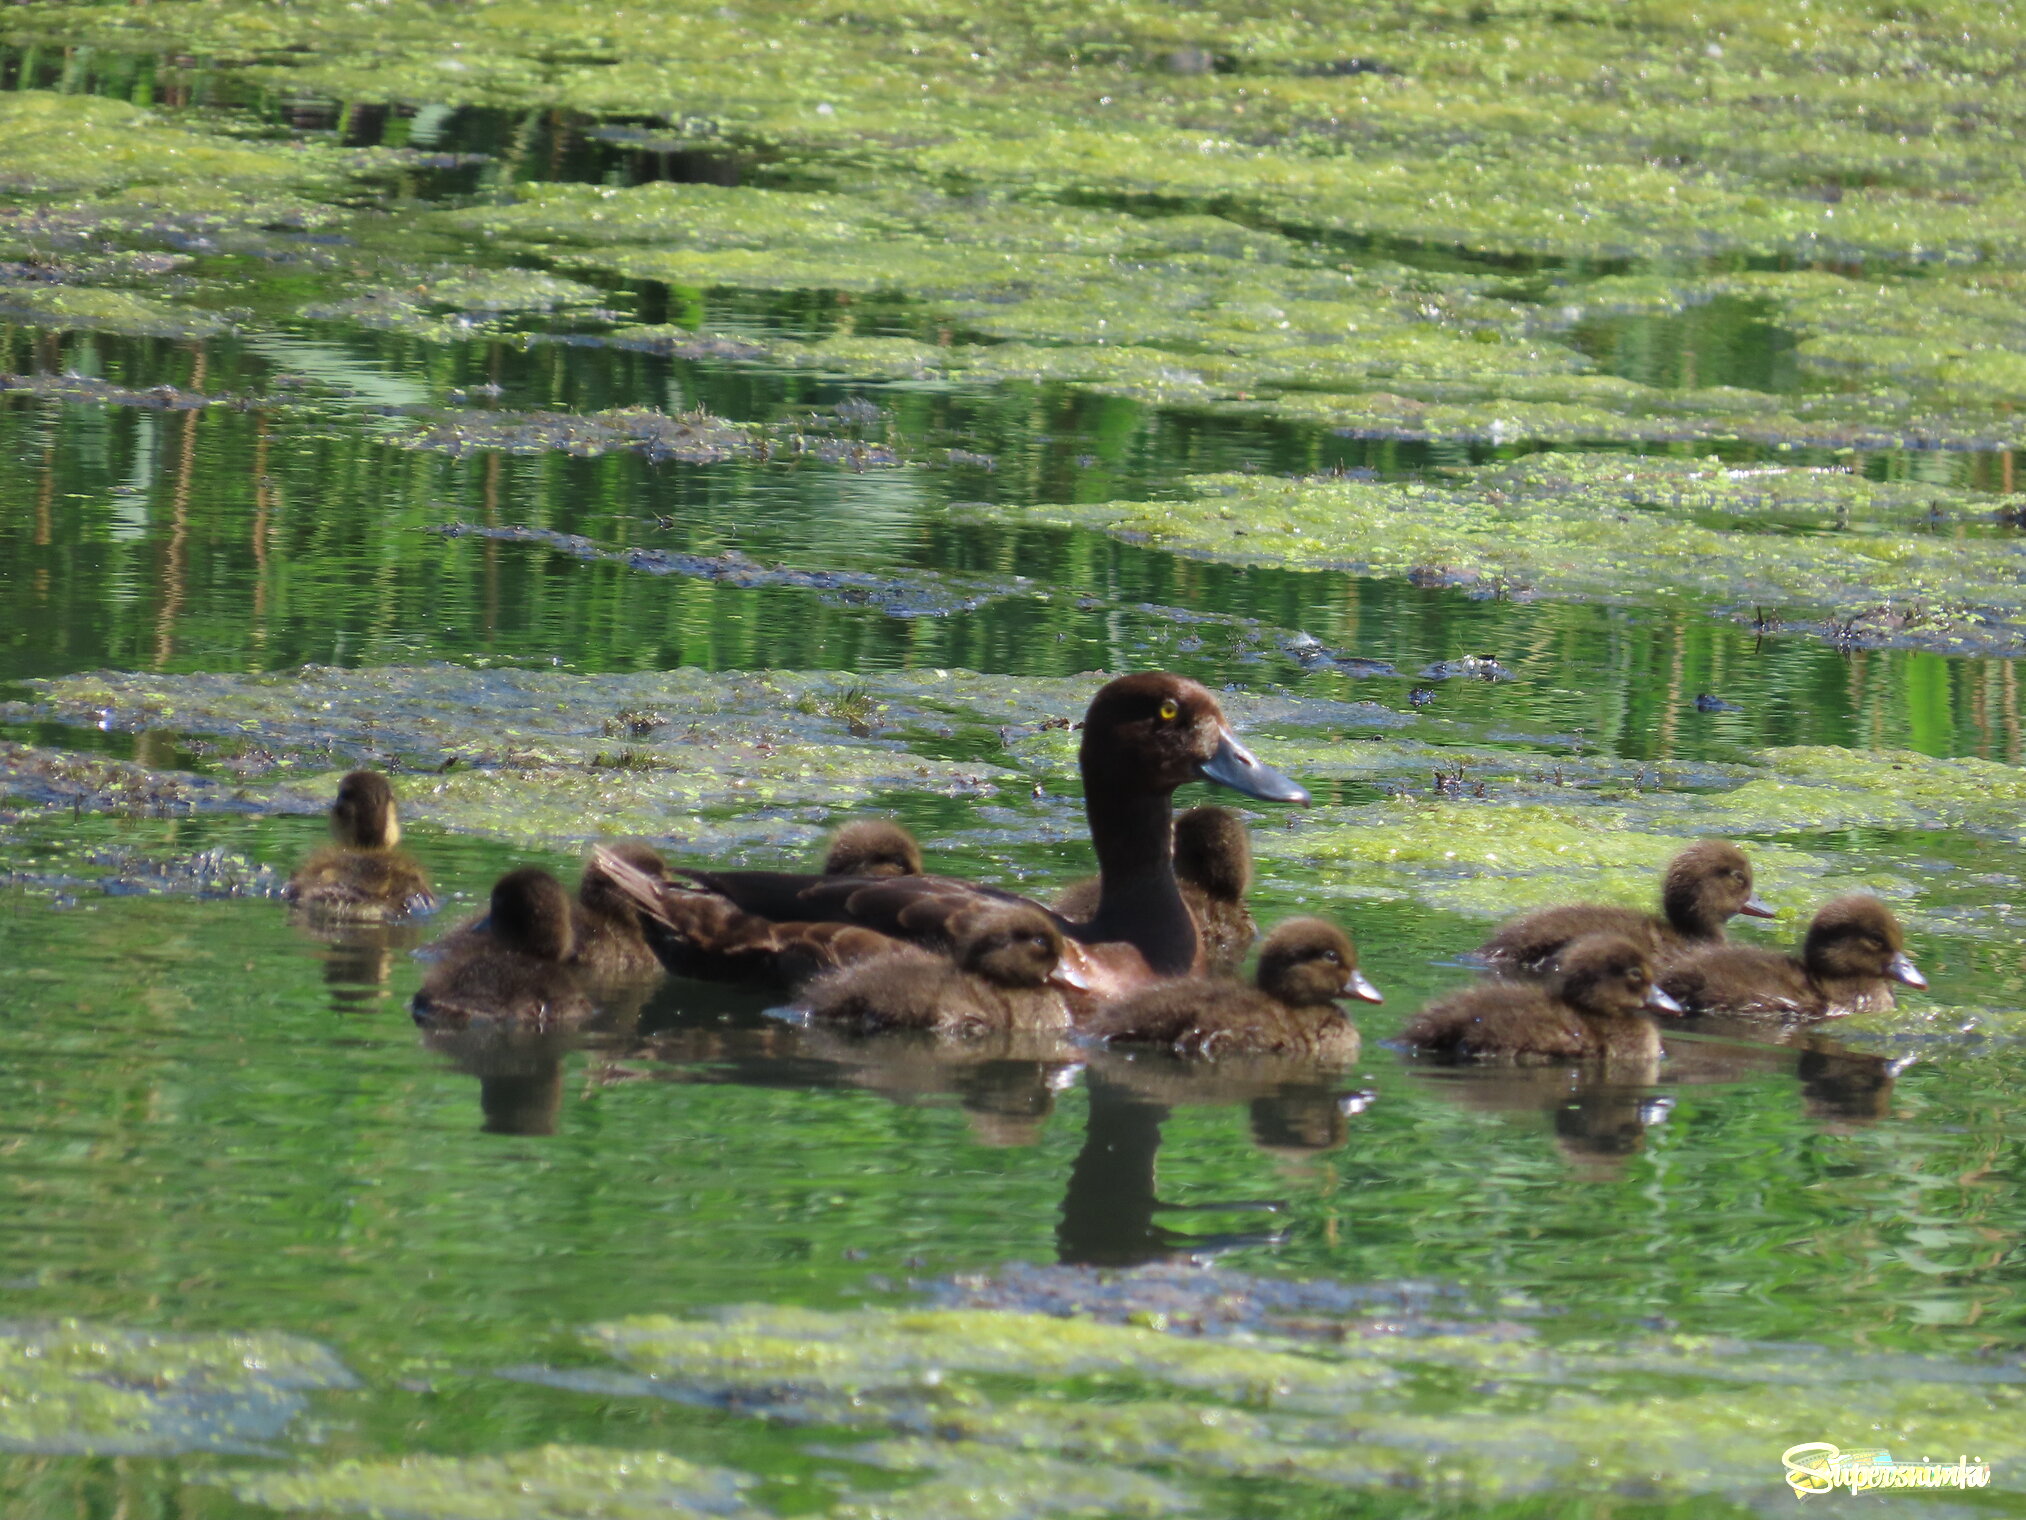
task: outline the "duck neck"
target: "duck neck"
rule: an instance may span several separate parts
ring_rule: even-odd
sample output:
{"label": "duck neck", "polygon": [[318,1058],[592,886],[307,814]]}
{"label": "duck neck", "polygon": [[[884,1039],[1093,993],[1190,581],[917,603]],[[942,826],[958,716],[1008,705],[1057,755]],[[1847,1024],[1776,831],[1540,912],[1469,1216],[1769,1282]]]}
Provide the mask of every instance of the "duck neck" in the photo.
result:
{"label": "duck neck", "polygon": [[1098,909],[1089,922],[1071,931],[1083,943],[1122,941],[1132,944],[1156,973],[1166,976],[1185,975],[1193,968],[1197,950],[1197,932],[1174,875],[1172,853],[1173,819],[1169,794],[1106,794],[1087,795],[1086,815],[1099,866],[1100,894]]}

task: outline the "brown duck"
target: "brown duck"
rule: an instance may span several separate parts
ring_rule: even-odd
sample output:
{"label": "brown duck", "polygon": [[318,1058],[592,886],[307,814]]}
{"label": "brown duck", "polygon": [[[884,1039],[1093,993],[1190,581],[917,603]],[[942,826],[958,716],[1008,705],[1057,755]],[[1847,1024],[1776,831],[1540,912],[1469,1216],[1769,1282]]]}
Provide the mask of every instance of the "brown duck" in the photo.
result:
{"label": "brown duck", "polygon": [[1893,982],[1924,989],[1928,984],[1905,951],[1903,932],[1891,911],[1874,896],[1853,894],[1831,900],[1816,913],[1797,956],[1757,947],[1724,944],[1699,950],[1673,963],[1661,974],[1660,983],[1689,1013],[1799,1023],[1864,1011],[1883,1011],[1894,1007]]}
{"label": "brown duck", "polygon": [[460,1028],[487,1022],[527,1029],[550,1029],[583,1021],[595,1010],[567,963],[575,948],[573,902],[559,881],[540,868],[522,868],[502,876],[492,889],[487,937],[469,953],[449,958],[432,969],[410,1004],[416,1022],[432,1029]]}
{"label": "brown duck", "polygon": [[[1257,925],[1244,900],[1252,884],[1253,865],[1248,833],[1241,817],[1229,808],[1205,804],[1177,815],[1174,826],[1174,873],[1198,933],[1204,967],[1213,972],[1233,972],[1242,963],[1257,935]],[[1087,878],[1068,887],[1054,900],[1054,911],[1073,921],[1094,916],[1099,902],[1099,878]]]}
{"label": "brown duck", "polygon": [[888,820],[861,820],[843,826],[832,835],[822,867],[824,876],[885,878],[923,875],[923,860],[919,846],[909,830]]}
{"label": "brown duck", "polygon": [[[1087,818],[1100,869],[1099,905],[1087,920],[1048,914],[1066,939],[1055,983],[1096,998],[1116,996],[1159,979],[1188,974],[1200,965],[1198,935],[1174,874],[1171,797],[1188,780],[1208,779],[1263,800],[1307,802],[1306,791],[1256,759],[1234,736],[1212,694],[1192,680],[1158,671],[1118,678],[1099,690],[1087,711],[1079,757]],[[693,886],[661,888],[620,864],[612,872],[647,915],[647,934],[666,965],[681,974],[790,977],[795,946],[808,933],[866,932],[947,952],[964,917],[984,905],[1041,905],[981,883],[936,876],[885,878],[823,877],[771,872],[683,872]]]}
{"label": "brown duck", "polygon": [[960,924],[951,958],[906,945],[814,979],[799,999],[813,1019],[863,1032],[907,1029],[968,1038],[1006,1031],[1066,1031],[1071,1021],[1062,994],[1048,983],[1063,950],[1063,936],[1052,920],[1037,909],[1008,904],[980,909]]}
{"label": "brown duck", "polygon": [[1425,1007],[1400,1035],[1403,1043],[1441,1058],[1526,1064],[1580,1060],[1650,1064],[1662,1054],[1658,1028],[1644,1012],[1680,1013],[1680,1006],[1654,983],[1646,954],[1639,942],[1619,934],[1594,934],[1576,940],[1560,953],[1546,982],[1507,980],[1486,981]]}
{"label": "brown duck", "polygon": [[401,837],[393,790],[385,775],[361,769],[344,776],[329,814],[333,843],[316,851],[291,878],[283,892],[284,899],[324,917],[371,921],[429,912],[436,906],[425,874],[411,856],[398,848]]}
{"label": "brown duck", "polygon": [[[583,869],[572,911],[572,948],[565,961],[584,975],[601,982],[636,981],[663,976],[662,964],[644,937],[632,899],[616,886],[596,853]],[[493,932],[490,911],[463,923],[428,946],[423,954],[446,961],[502,946]],[[667,867],[660,853],[645,843],[629,841],[606,847],[610,855],[654,880],[667,881]]]}
{"label": "brown duck", "polygon": [[1494,969],[1544,975],[1562,947],[1585,935],[1609,933],[1633,939],[1658,966],[1700,946],[1723,941],[1725,921],[1739,913],[1757,917],[1776,916],[1754,893],[1752,868],[1743,851],[1723,840],[1703,840],[1677,854],[1663,877],[1661,915],[1648,915],[1627,907],[1605,904],[1564,904],[1525,914],[1506,922],[1478,952]]}
{"label": "brown duck", "polygon": [[1155,986],[1099,1008],[1083,1025],[1083,1032],[1115,1042],[1160,1044],[1188,1056],[1286,1055],[1346,1065],[1358,1059],[1360,1034],[1337,1003],[1347,997],[1377,1003],[1383,998],[1358,969],[1356,952],[1349,938],[1337,926],[1316,918],[1297,918],[1278,925],[1261,948],[1254,988],[1220,978],[1196,977]]}

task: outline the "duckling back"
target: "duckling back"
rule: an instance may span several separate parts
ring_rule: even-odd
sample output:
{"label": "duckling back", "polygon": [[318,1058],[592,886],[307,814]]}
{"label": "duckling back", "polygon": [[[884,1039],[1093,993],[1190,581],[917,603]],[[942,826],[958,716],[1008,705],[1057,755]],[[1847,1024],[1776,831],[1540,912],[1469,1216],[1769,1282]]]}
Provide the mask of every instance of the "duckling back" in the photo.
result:
{"label": "duckling back", "polygon": [[417,1022],[438,1030],[488,1023],[531,1029],[557,1028],[590,1017],[593,1006],[566,963],[574,949],[573,903],[559,881],[539,868],[524,868],[504,875],[492,888],[489,938],[467,954],[451,958],[433,968],[410,1005]]}
{"label": "duckling back", "polygon": [[1595,934],[1574,941],[1558,955],[1550,981],[1489,980],[1425,1007],[1403,1031],[1402,1042],[1430,1054],[1449,1059],[1523,1064],[1575,1060],[1596,1060],[1650,1063],[1658,1060],[1662,1048],[1657,1027],[1641,1014],[1644,1007],[1666,1010],[1673,1006],[1664,995],[1656,997],[1646,952],[1636,940],[1623,935]]}

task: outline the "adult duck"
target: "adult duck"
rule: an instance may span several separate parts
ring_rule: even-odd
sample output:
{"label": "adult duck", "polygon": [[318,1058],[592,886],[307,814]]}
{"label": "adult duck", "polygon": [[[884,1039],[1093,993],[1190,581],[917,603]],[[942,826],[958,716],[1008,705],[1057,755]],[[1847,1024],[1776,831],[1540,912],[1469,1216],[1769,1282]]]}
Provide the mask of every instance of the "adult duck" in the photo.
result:
{"label": "adult duck", "polygon": [[[1260,761],[1235,738],[1215,698],[1196,681],[1154,671],[1118,678],[1098,690],[1086,713],[1079,755],[1087,820],[1099,866],[1098,902],[1088,918],[1070,919],[1042,908],[1066,939],[1053,982],[1099,1000],[1199,969],[1199,937],[1174,872],[1172,793],[1186,782],[1209,779],[1260,800],[1307,803],[1307,791]],[[678,973],[790,979],[788,964],[809,934],[837,940],[868,934],[948,952],[963,916],[993,904],[1042,905],[986,884],[932,875],[890,878],[832,877],[776,872],[685,871],[688,887],[661,887],[621,863],[608,868],[643,910],[646,932],[666,965]]]}
{"label": "adult duck", "polygon": [[1905,951],[1903,931],[1891,911],[1874,896],[1853,894],[1831,900],[1815,914],[1798,956],[1758,947],[1726,944],[1703,949],[1672,964],[1661,974],[1660,983],[1691,1014],[1798,1024],[1859,1012],[1890,1010],[1894,1005],[1893,983],[1924,989],[1929,985]]}
{"label": "adult duck", "polygon": [[322,918],[363,921],[392,919],[432,911],[436,904],[426,876],[413,858],[399,848],[401,834],[393,789],[383,774],[359,769],[343,777],[329,815],[333,842],[313,853],[284,886],[283,898]]}
{"label": "adult duck", "polygon": [[1261,949],[1254,988],[1221,978],[1194,977],[1154,986],[1100,1008],[1083,1026],[1085,1033],[1119,1043],[1157,1044],[1188,1056],[1282,1055],[1335,1064],[1354,1063],[1361,1047],[1359,1033],[1338,1004],[1345,997],[1376,1003],[1384,999],[1359,970],[1355,948],[1340,928],[1319,918],[1297,918],[1277,925]]}
{"label": "adult duck", "polygon": [[507,873],[492,887],[487,935],[468,953],[451,957],[433,968],[410,1004],[416,1022],[428,1029],[455,1029],[487,1024],[529,1030],[553,1029],[582,1022],[596,1010],[567,963],[575,950],[574,906],[564,886],[547,872],[530,866]]}
{"label": "adult duck", "polygon": [[1400,1035],[1403,1044],[1444,1059],[1529,1064],[1578,1060],[1651,1065],[1661,1054],[1660,1032],[1646,1012],[1681,1013],[1680,1005],[1655,984],[1644,948],[1630,937],[1608,933],[1585,936],[1563,949],[1547,982],[1495,980],[1473,986],[1424,1008]]}
{"label": "adult duck", "polygon": [[[1206,804],[1181,813],[1174,822],[1174,872],[1198,933],[1205,967],[1212,972],[1233,972],[1241,964],[1257,936],[1257,924],[1245,900],[1252,884],[1253,866],[1249,838],[1243,819],[1231,809]],[[1096,913],[1099,901],[1099,878],[1087,878],[1068,887],[1054,899],[1054,910],[1068,919],[1087,919]]]}
{"label": "adult duck", "polygon": [[1770,918],[1776,914],[1755,895],[1752,867],[1741,849],[1723,840],[1703,840],[1678,853],[1670,863],[1663,879],[1661,915],[1651,915],[1620,905],[1585,903],[1563,904],[1525,914],[1507,922],[1480,948],[1479,955],[1495,969],[1539,975],[1549,971],[1559,951],[1578,938],[1594,934],[1615,934],[1634,940],[1657,965],[1702,946],[1724,942],[1726,920],[1737,914]]}

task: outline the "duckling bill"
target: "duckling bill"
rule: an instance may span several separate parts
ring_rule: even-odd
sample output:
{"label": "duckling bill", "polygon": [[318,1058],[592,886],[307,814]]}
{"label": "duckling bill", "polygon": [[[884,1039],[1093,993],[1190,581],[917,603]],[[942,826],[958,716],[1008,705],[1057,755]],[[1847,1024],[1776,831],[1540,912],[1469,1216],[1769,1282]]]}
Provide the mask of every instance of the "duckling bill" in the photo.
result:
{"label": "duckling bill", "polygon": [[1321,919],[1299,918],[1278,925],[1261,949],[1254,988],[1217,978],[1197,977],[1159,985],[1099,1008],[1082,1026],[1085,1033],[1115,1042],[1159,1044],[1189,1056],[1286,1055],[1345,1065],[1358,1059],[1360,1034],[1337,1003],[1346,997],[1376,1003],[1384,1000],[1359,969],[1355,948],[1340,928]]}
{"label": "duckling bill", "polygon": [[411,856],[399,849],[401,834],[393,789],[384,774],[361,769],[344,776],[329,814],[333,843],[314,852],[285,885],[283,898],[318,916],[345,920],[374,921],[430,912],[436,905],[425,874]]}

